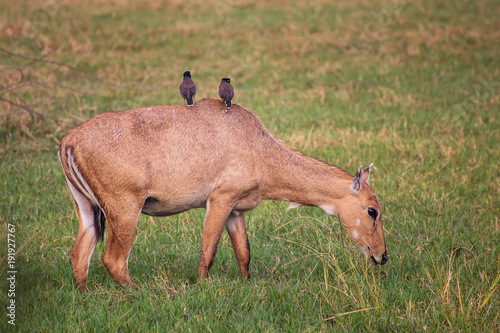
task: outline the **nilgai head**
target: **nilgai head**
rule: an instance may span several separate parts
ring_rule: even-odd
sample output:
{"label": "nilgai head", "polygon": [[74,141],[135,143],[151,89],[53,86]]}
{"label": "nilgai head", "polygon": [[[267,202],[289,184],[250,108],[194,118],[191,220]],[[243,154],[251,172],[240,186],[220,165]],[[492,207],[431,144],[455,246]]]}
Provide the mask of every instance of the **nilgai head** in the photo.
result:
{"label": "nilgai head", "polygon": [[361,165],[350,186],[350,192],[344,202],[339,208],[339,217],[346,228],[350,237],[361,250],[367,258],[371,259],[372,263],[376,265],[381,264],[385,264],[388,260],[383,232],[382,220],[381,216],[382,212],[380,204],[369,186],[369,182],[372,165],[364,171]]}

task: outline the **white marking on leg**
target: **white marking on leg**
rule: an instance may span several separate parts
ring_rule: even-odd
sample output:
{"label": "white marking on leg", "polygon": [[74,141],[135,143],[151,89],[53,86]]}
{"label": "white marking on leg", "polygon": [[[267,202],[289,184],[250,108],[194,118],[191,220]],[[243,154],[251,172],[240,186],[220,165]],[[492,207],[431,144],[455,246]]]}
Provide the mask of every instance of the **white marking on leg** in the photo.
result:
{"label": "white marking on leg", "polygon": [[76,164],[73,154],[71,154],[71,149],[68,153],[68,164],[72,173],[72,174],[78,181],[79,185],[83,186],[85,188],[80,188],[79,191],[89,199],[90,199],[92,203],[98,205],[100,208],[100,206],[92,190],[88,184],[86,182],[83,176],[79,170]]}
{"label": "white marking on leg", "polygon": [[[90,263],[98,241],[96,236],[96,232],[94,222],[94,210],[93,206],[96,205],[102,210],[93,192],[81,173],[78,168],[71,150],[67,150],[67,155],[69,168],[72,173],[72,175],[76,180],[79,186],[83,186],[84,188],[78,188],[70,181],[65,174],[65,179],[67,184],[79,210],[81,221],[81,226],[82,230],[79,231],[92,237],[92,242],[89,254],[87,260],[87,277],[90,267]],[[59,160],[61,160],[60,151],[58,151]]]}
{"label": "white marking on leg", "polygon": [[204,226],[207,219],[209,213],[210,207],[209,199],[207,199],[206,204],[206,212],[204,222],[205,223],[203,224]]}
{"label": "white marking on leg", "polygon": [[87,259],[87,276],[90,266],[91,259],[95,249],[97,242],[95,233],[94,220],[94,211],[90,202],[88,198],[83,195],[80,191],[75,188],[73,184],[72,184],[65,175],[68,187],[74,198],[77,206],[80,213],[81,222],[81,226],[83,230],[79,231],[85,234],[89,234],[93,239],[93,243],[91,246],[90,253]]}
{"label": "white marking on leg", "polygon": [[234,232],[237,228],[238,216],[241,214],[238,212],[232,211],[225,223],[228,232]]}
{"label": "white marking on leg", "polygon": [[87,274],[88,277],[88,274],[90,266],[91,259],[93,255],[94,251],[96,247],[96,243],[94,243],[94,245],[91,250],[90,254],[88,258]]}
{"label": "white marking on leg", "polygon": [[73,197],[74,198],[79,209],[82,221],[82,226],[84,230],[93,234],[95,238],[94,221],[94,212],[91,203],[88,198],[81,193],[69,180],[65,175],[67,185],[71,192]]}
{"label": "white marking on leg", "polygon": [[[128,252],[126,262],[126,266],[128,270],[128,264],[130,255],[132,248],[132,246],[131,246]],[[136,222],[137,222],[141,214],[140,211],[138,215],[137,214]]]}

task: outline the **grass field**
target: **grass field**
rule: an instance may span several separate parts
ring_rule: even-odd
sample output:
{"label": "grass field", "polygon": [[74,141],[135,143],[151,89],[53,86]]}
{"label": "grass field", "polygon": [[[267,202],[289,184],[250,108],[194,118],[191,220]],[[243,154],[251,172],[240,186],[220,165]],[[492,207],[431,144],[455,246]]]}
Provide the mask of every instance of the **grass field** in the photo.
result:
{"label": "grass field", "polygon": [[[487,332],[500,331],[500,149],[500,1],[431,0],[267,1],[230,0],[226,1],[72,0],[3,0],[0,9],[0,202],[1,238],[0,301],[2,305],[0,331],[39,332],[119,331],[234,332],[376,331]],[[197,98],[216,97],[220,77],[230,76],[235,90],[234,102],[254,110],[274,135],[290,146],[353,173],[362,165],[374,164],[372,187],[382,205],[389,262],[380,268],[367,264],[338,219],[330,218],[317,208],[301,208],[287,212],[285,202],[265,202],[246,216],[252,255],[250,281],[242,281],[227,234],[223,234],[209,281],[197,283],[198,261],[204,210],[195,210],[165,219],[141,216],[129,263],[134,288],[119,289],[101,263],[106,243],[98,243],[90,268],[87,293],[77,292],[69,256],[79,227],[57,156],[58,143],[68,130],[99,112],[162,104],[181,104],[178,88],[184,70],[191,70],[197,89]],[[8,266],[8,237],[15,237],[15,264]],[[15,300],[15,326],[10,325],[7,306]],[[16,269],[14,295],[9,296],[11,270]]]}

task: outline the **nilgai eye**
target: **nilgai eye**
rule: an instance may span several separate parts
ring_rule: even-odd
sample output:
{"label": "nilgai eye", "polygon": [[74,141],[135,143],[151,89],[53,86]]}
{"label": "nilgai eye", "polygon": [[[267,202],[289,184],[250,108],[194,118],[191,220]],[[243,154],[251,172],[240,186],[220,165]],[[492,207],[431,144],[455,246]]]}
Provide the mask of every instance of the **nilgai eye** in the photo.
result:
{"label": "nilgai eye", "polygon": [[368,215],[374,219],[375,221],[376,219],[378,214],[377,210],[371,207],[369,207],[368,210]]}

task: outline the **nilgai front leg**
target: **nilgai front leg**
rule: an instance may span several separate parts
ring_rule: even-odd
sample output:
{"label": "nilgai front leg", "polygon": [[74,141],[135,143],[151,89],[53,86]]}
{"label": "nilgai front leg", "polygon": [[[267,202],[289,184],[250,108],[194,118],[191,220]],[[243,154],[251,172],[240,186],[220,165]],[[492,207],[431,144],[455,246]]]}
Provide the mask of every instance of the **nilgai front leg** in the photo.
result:
{"label": "nilgai front leg", "polygon": [[239,212],[233,211],[228,218],[225,225],[228,233],[230,237],[238,264],[240,268],[241,276],[246,279],[250,278],[249,272],[250,252],[250,248],[247,235],[244,214],[243,212]]}
{"label": "nilgai front leg", "polygon": [[217,249],[217,246],[223,229],[232,209],[233,204],[228,204],[228,201],[218,198],[211,197],[207,201],[207,206],[205,219],[203,228],[202,243],[200,256],[199,275],[198,279],[201,280],[209,276],[209,271],[213,263]]}

